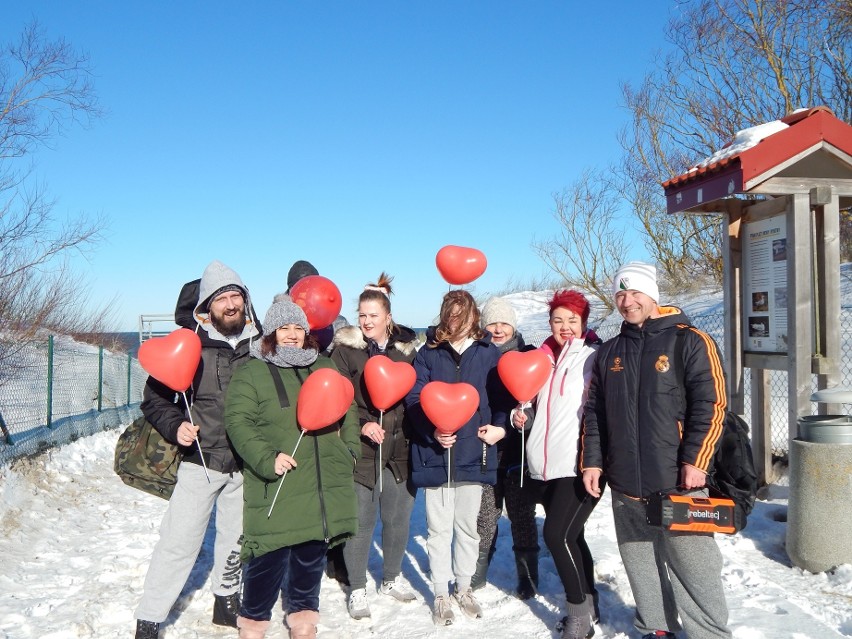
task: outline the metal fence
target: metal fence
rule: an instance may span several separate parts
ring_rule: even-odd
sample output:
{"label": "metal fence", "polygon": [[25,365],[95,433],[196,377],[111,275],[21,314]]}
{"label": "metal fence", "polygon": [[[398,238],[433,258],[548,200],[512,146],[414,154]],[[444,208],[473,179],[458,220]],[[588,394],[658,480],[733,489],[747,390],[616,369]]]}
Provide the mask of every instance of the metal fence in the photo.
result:
{"label": "metal fence", "polygon": [[81,345],[65,337],[50,337],[45,342],[26,345],[5,356],[0,383],[0,464],[126,422],[139,414],[138,408],[147,375],[135,358],[128,354],[113,353],[101,347]]}
{"label": "metal fence", "polygon": [[[785,458],[787,454],[789,434],[788,419],[788,380],[786,371],[767,371],[771,400],[771,453],[777,457]],[[852,388],[852,308],[842,308],[841,313],[841,353],[840,360],[841,378],[839,385]],[[720,313],[691,316],[692,324],[713,337],[721,347],[724,341],[724,315]],[[621,326],[621,321],[611,321],[592,327],[601,339],[606,340],[617,335]],[[526,342],[538,346],[550,335],[549,331],[536,330],[523,333]],[[749,408],[750,404],[750,369],[746,368],[744,373],[745,404],[747,413],[744,418],[750,422]],[[817,391],[817,375],[812,376],[812,390]],[[815,403],[811,412],[816,413],[817,407]]]}

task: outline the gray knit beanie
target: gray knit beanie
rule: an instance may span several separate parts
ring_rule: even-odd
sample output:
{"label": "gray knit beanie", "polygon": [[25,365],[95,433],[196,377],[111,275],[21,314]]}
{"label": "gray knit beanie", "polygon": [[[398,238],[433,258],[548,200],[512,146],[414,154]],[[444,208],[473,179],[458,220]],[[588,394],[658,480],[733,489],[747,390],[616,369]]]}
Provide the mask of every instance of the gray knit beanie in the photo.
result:
{"label": "gray knit beanie", "polygon": [[515,312],[510,304],[505,299],[498,297],[491,297],[482,308],[481,315],[481,325],[483,329],[490,324],[503,323],[510,325],[513,329],[517,329],[517,318]]}
{"label": "gray knit beanie", "polygon": [[305,330],[306,334],[309,333],[309,325],[305,314],[302,308],[290,300],[290,298],[285,296],[276,296],[276,299],[267,312],[263,321],[264,336],[272,335],[279,327],[289,324],[295,324],[301,327]]}

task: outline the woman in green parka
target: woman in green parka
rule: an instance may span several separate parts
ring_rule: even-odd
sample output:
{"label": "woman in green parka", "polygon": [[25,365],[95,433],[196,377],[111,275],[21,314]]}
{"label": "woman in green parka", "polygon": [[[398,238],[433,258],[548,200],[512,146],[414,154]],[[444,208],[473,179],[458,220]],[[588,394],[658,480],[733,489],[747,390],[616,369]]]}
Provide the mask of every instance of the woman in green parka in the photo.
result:
{"label": "woman in green parka", "polygon": [[[288,612],[287,619],[291,639],[315,638],[319,614],[319,593],[327,547],[340,543],[357,532],[357,505],[352,472],[361,450],[359,422],[355,402],[340,422],[319,430],[306,432],[293,456],[301,431],[297,423],[296,406],[302,384],[313,371],[322,368],[337,368],[329,358],[318,355],[318,345],[310,333],[305,312],[284,295],[273,303],[265,317],[263,338],[251,346],[252,359],[236,371],[227,390],[224,421],[229,438],[244,463],[244,494],[242,559],[244,563],[243,594],[238,626],[240,639],[263,639],[285,575]],[[287,473],[270,515],[270,510],[283,473]]]}

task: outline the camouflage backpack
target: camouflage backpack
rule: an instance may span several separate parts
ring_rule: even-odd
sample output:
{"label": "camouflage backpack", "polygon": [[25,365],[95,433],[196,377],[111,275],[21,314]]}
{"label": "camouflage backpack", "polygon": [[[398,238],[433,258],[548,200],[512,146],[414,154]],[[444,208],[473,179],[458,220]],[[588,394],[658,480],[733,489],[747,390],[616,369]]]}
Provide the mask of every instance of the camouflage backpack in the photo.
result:
{"label": "camouflage backpack", "polygon": [[168,442],[143,415],[137,419],[119,436],[115,450],[114,469],[121,479],[128,485],[148,493],[169,500],[177,480],[177,471],[182,455],[178,445]]}

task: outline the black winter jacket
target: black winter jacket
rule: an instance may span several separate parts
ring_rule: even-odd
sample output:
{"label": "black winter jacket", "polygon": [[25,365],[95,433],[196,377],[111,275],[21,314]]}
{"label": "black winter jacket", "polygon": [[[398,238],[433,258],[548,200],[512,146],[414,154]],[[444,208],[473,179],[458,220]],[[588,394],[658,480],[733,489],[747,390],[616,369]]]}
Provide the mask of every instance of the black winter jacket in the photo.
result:
{"label": "black winter jacket", "polygon": [[[227,342],[210,338],[205,330],[198,328],[193,312],[198,295],[199,279],[184,285],[176,307],[176,323],[197,333],[202,343],[201,359],[192,384],[186,395],[193,406],[192,422],[200,426],[199,439],[207,467],[222,473],[230,473],[240,469],[240,465],[226,434],[224,423],[224,409],[225,393],[235,369],[249,359],[249,338],[244,339],[234,348]],[[140,408],[152,425],[170,442],[176,442],[178,429],[183,421],[187,421],[187,413],[182,396],[150,376],[146,383]],[[197,445],[182,448],[185,454],[182,461],[202,465]],[[262,330],[251,307],[250,314],[259,334]]]}
{"label": "black winter jacket", "polygon": [[[379,422],[380,412],[371,402],[364,378],[364,369],[370,356],[369,345],[358,326],[345,326],[335,332],[331,357],[341,373],[353,383],[361,427],[368,422]],[[380,422],[385,433],[380,468],[388,467],[399,484],[409,479],[409,445],[410,433],[403,403],[401,399],[397,404],[385,411]],[[389,339],[384,354],[393,361],[411,363],[416,354],[416,333],[407,327],[396,325],[395,330]],[[371,489],[375,486],[379,469],[377,459],[378,445],[362,436],[361,456],[355,467],[355,481]]]}
{"label": "black winter jacket", "polygon": [[[581,469],[597,468],[602,470],[613,490],[634,497],[646,498],[655,492],[672,488],[678,484],[680,466],[687,463],[707,473],[722,432],[726,407],[726,388],[719,348],[710,336],[691,326],[684,330],[682,358],[682,367],[674,364],[677,333],[690,323],[685,314],[675,307],[661,307],[661,317],[646,320],[642,328],[623,322],[620,334],[604,343],[599,350],[594,364],[592,381],[585,409],[581,450]],[[682,371],[684,380],[677,380],[678,371]]]}

